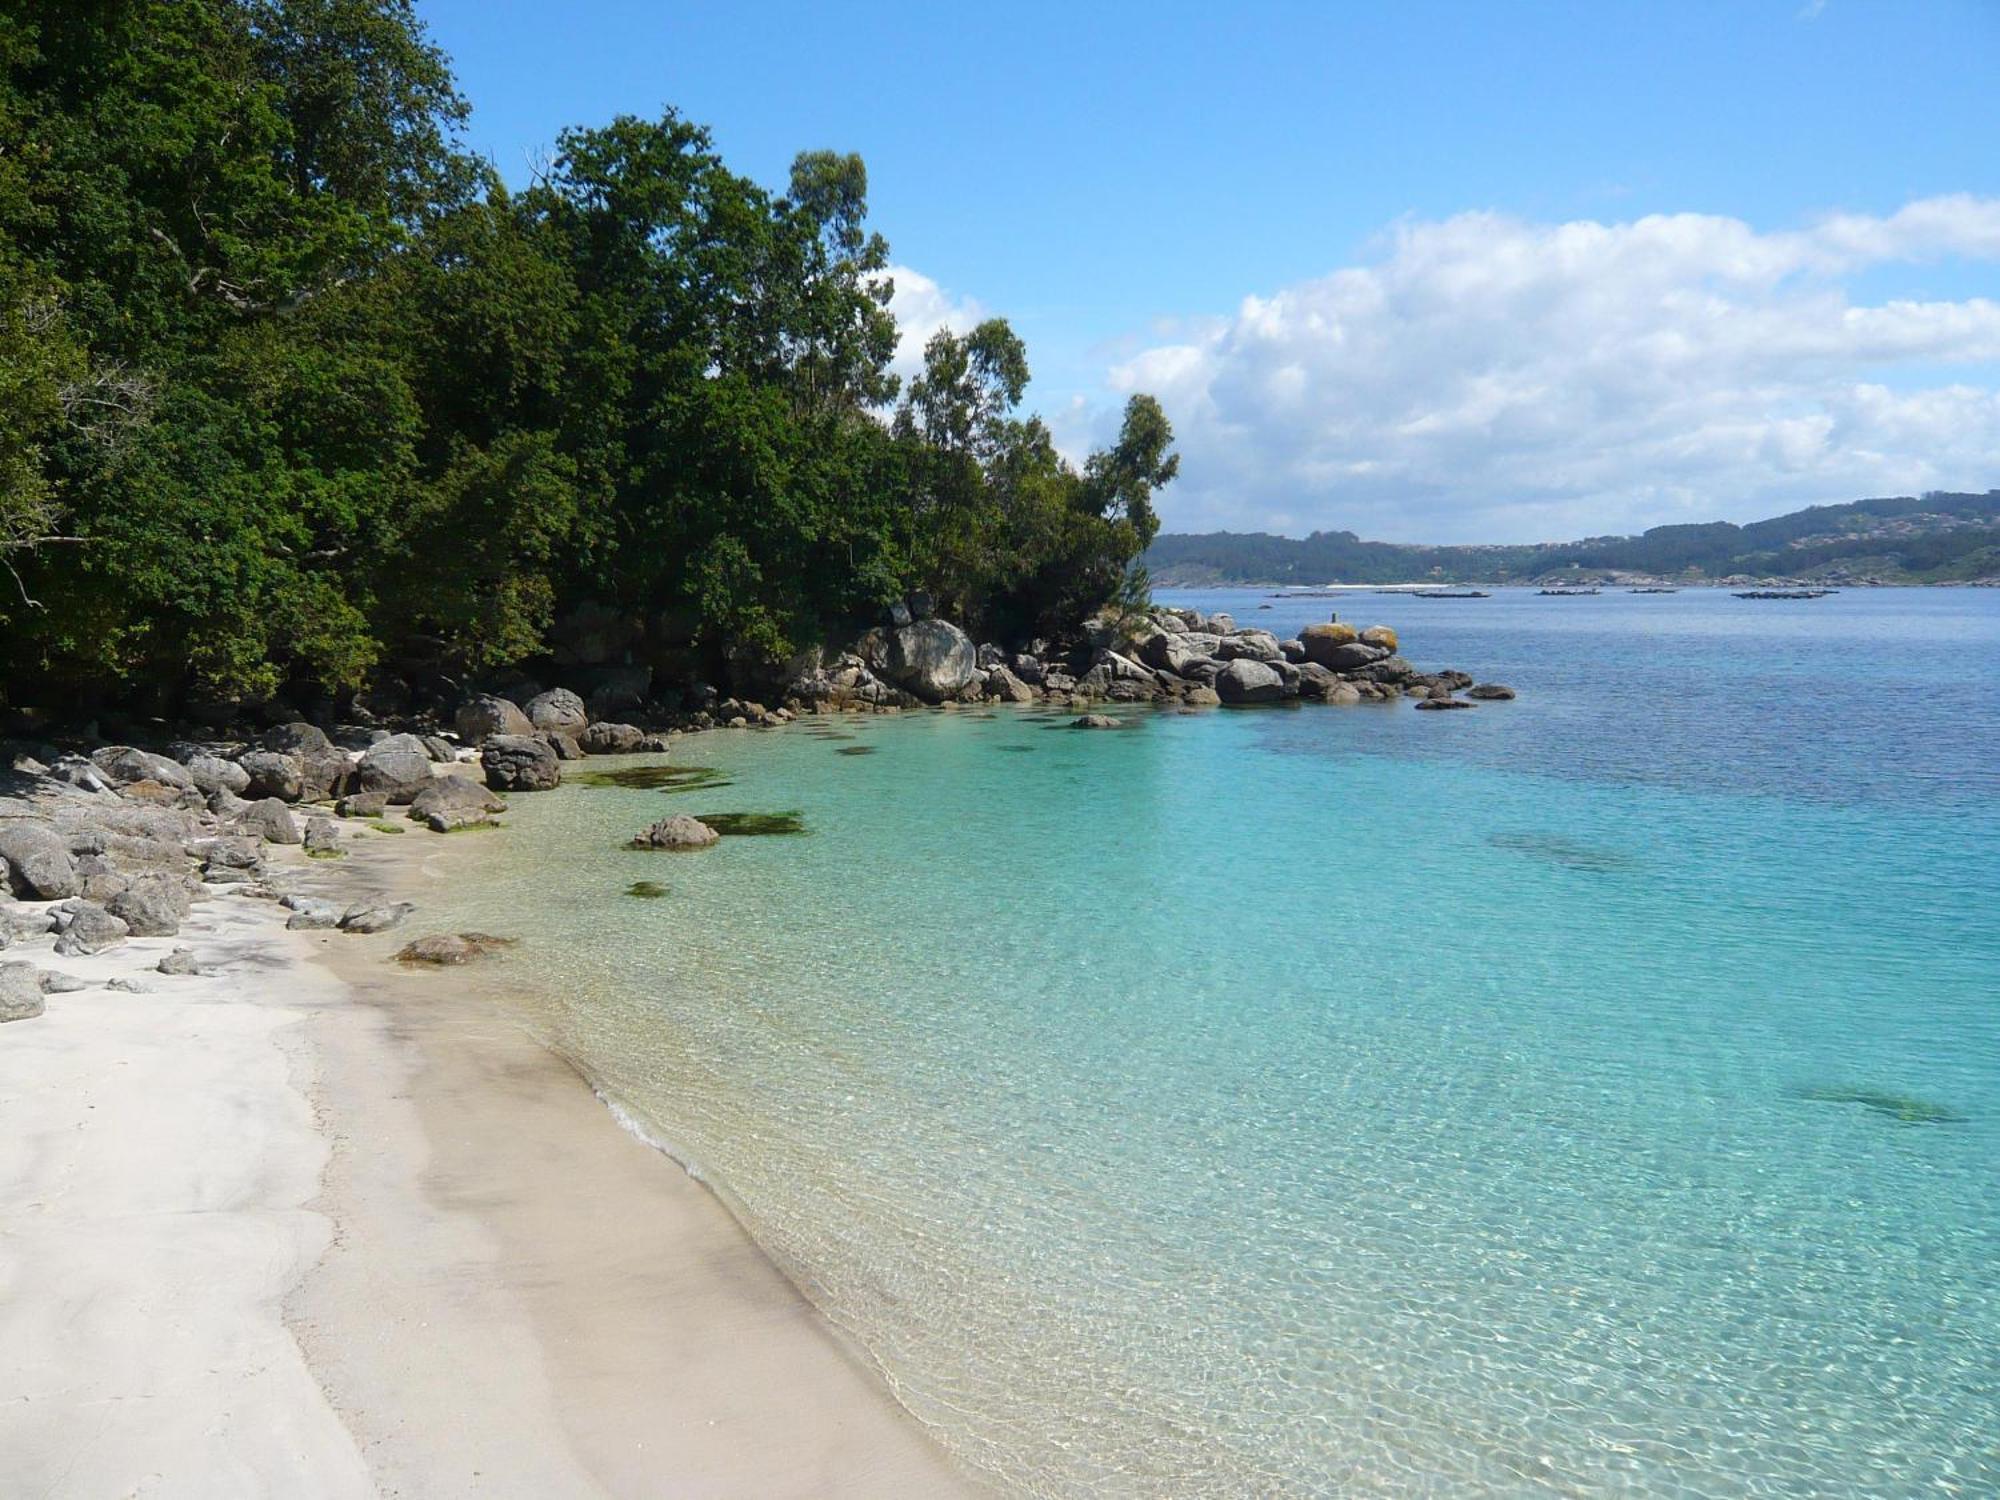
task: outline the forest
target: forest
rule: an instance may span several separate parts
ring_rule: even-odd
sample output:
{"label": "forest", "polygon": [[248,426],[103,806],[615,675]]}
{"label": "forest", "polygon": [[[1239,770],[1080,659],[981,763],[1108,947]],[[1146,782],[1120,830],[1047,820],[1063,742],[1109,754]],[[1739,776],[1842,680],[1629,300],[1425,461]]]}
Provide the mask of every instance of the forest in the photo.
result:
{"label": "forest", "polygon": [[1694,582],[1736,575],[1815,576],[1834,571],[1896,583],[1947,582],[2000,577],[2000,490],[1979,494],[1934,493],[1813,507],[1745,525],[1724,522],[1659,526],[1640,534],[1527,545],[1421,545],[1364,541],[1350,531],[1316,532],[1303,539],[1260,533],[1165,534],[1157,537],[1143,559],[1156,583],[1197,586],[1239,583],[1319,584],[1328,582],[1387,583],[1427,580],[1498,584],[1544,581],[1572,570],[1633,572]]}
{"label": "forest", "polygon": [[933,337],[914,376],[898,381],[888,243],[868,225],[868,175],[858,155],[802,150],[780,189],[732,172],[704,128],[672,111],[565,129],[530,182],[510,185],[462,144],[469,106],[407,0],[0,0],[0,706],[116,704],[141,713],[350,694],[389,672],[441,690],[544,658],[563,612],[584,606],[632,620],[650,665],[749,677],[921,590],[978,638],[1010,643],[1063,635],[1096,609],[1144,595],[1136,562],[1158,528],[1151,497],[1177,470],[1167,416],[1150,396],[1131,397],[1115,442],[1072,465],[1023,402],[1028,354],[1004,319]]}

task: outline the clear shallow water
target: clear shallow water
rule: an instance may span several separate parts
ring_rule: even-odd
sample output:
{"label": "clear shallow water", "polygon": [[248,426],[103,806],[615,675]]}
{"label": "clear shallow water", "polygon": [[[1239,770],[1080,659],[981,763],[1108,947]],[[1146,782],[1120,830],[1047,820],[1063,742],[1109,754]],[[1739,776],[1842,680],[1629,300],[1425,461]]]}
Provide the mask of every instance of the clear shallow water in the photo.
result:
{"label": "clear shallow water", "polygon": [[[1392,707],[1137,715],[1138,728],[1092,735],[1022,712],[826,720],[840,734],[723,732],[682,741],[673,760],[722,768],[732,784],[682,793],[577,787],[516,801],[512,833],[480,846],[454,920],[530,940],[515,964],[549,981],[544,1026],[650,1134],[699,1166],[771,1251],[877,1357],[904,1400],[973,1465],[1030,1495],[1980,1495],[2000,1485],[2000,758],[2000,595],[1913,591],[1761,605],[1712,594],[1333,603],[1346,618],[1397,624],[1411,659],[1513,683],[1523,699],[1450,716]],[[809,831],[672,856],[616,847],[662,813],[796,810]],[[1182,598],[1287,632],[1328,609],[1233,592]],[[636,879],[669,887],[654,901],[621,894]]]}

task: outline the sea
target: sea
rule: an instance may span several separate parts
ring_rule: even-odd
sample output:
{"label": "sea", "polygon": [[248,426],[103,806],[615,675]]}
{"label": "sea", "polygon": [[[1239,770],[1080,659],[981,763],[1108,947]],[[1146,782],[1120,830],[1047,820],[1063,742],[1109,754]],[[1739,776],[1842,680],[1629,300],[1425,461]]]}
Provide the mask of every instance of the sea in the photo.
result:
{"label": "sea", "polygon": [[[524,992],[506,1003],[586,1074],[625,1121],[700,1176],[966,1468],[1013,1496],[1992,1496],[2000,1493],[2000,590],[1870,589],[1793,602],[1690,588],[1673,594],[1277,597],[1249,589],[1159,595],[1286,635],[1325,617],[1396,628],[1408,659],[1515,687],[1519,698],[1447,715],[1391,704],[1120,712],[1125,728],[1087,733],[1042,707],[834,717],[685,737],[664,757],[589,760],[556,792],[522,797],[435,917],[524,939],[507,963]],[[697,854],[630,851],[630,835],[670,812],[736,816],[718,847]]]}

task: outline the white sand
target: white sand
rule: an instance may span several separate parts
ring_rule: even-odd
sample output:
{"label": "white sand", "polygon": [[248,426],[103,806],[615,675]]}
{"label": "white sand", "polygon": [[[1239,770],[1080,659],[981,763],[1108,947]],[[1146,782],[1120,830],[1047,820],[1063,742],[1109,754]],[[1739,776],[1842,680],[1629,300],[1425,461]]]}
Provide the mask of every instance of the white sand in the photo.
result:
{"label": "white sand", "polygon": [[[404,1496],[941,1496],[977,1492],[888,1394],[872,1370],[768,1263],[707,1190],[623,1132],[572,1071],[509,1022],[471,971],[406,973],[387,957],[424,924],[374,938],[287,931],[271,903],[223,894],[199,904],[180,938],[137,940],[98,958],[56,960],[46,940],[4,954],[88,977],[139,977],[151,992],[51,994],[46,1016],[0,1026],[0,1496]],[[409,883],[419,839],[358,838],[357,858],[305,878],[344,885]],[[215,977],[169,977],[148,971],[176,944],[221,969]]]}

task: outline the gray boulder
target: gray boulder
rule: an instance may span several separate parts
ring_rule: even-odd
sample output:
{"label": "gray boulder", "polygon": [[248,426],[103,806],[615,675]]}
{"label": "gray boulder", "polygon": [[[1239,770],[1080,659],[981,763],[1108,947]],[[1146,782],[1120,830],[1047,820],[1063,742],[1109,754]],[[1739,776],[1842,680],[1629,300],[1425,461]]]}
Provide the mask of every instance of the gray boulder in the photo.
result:
{"label": "gray boulder", "polygon": [[298,755],[325,752],[334,749],[331,741],[324,731],[313,725],[302,721],[292,721],[273,727],[262,736],[262,745],[267,750]]}
{"label": "gray boulder", "polygon": [[475,813],[481,815],[505,811],[507,803],[491,790],[465,777],[454,775],[443,775],[437,777],[414,798],[409,807],[409,817],[421,821],[441,813]]}
{"label": "gray boulder", "polygon": [[633,847],[668,850],[693,850],[711,847],[719,841],[720,835],[708,825],[689,815],[676,815],[661,820],[633,839]]}
{"label": "gray boulder", "polygon": [[534,725],[520,707],[510,700],[492,695],[480,695],[469,700],[458,709],[454,725],[462,738],[475,747],[494,735],[525,736],[534,733]]}
{"label": "gray boulder", "polygon": [[325,817],[314,817],[308,823],[303,836],[303,849],[309,855],[323,858],[340,856],[343,852],[339,831],[333,821]]}
{"label": "gray boulder", "polygon": [[1021,704],[1032,703],[1036,696],[1034,690],[1005,666],[997,664],[986,669],[984,687],[987,696],[1003,702]]}
{"label": "gray boulder", "polygon": [[45,823],[23,820],[0,820],[0,867],[4,867],[8,886],[15,895],[28,899],[55,900],[76,896],[82,887],[78,866],[64,839]]}
{"label": "gray boulder", "polygon": [[27,963],[0,963],[0,1024],[28,1019],[42,1015],[45,1009],[44,992],[36,970]]}
{"label": "gray boulder", "polygon": [[62,956],[87,956],[97,954],[122,943],[130,932],[125,922],[94,902],[77,900],[68,905],[66,922],[55,944],[55,952]]}
{"label": "gray boulder", "polygon": [[591,755],[637,753],[646,738],[644,732],[634,725],[623,723],[599,721],[588,724],[581,736],[581,747]]}
{"label": "gray boulder", "polygon": [[1095,713],[1087,713],[1072,721],[1070,727],[1075,729],[1096,730],[1115,730],[1123,727],[1123,721],[1111,716]]}
{"label": "gray boulder", "polygon": [[286,923],[289,930],[319,930],[337,928],[340,924],[344,909],[336,904],[322,900],[294,896],[286,898],[285,903],[293,913]]}
{"label": "gray boulder", "polygon": [[525,712],[535,730],[576,737],[589,725],[586,706],[577,694],[565,688],[554,688],[537,695],[525,707]]}
{"label": "gray boulder", "polygon": [[194,785],[188,770],[178,763],[165,757],[127,746],[111,746],[98,749],[91,757],[92,761],[112,783],[123,786],[149,780],[179,790]]}
{"label": "gray boulder", "polygon": [[1477,706],[1466,700],[1445,696],[1443,697],[1426,697],[1416,702],[1415,707],[1421,710],[1446,710],[1469,709]]}
{"label": "gray boulder", "polygon": [[409,733],[388,736],[370,746],[361,759],[356,774],[362,792],[381,792],[390,805],[408,804],[432,779],[432,761],[428,750],[420,738]]}
{"label": "gray boulder", "polygon": [[390,930],[400,925],[415,908],[412,903],[404,902],[385,904],[362,902],[349,907],[339,920],[339,928],[348,933],[371,934]]}
{"label": "gray boulder", "polygon": [[487,785],[497,791],[531,791],[555,788],[561,781],[560,763],[555,751],[539,737],[515,735],[493,735],[482,746],[481,763]]}
{"label": "gray boulder", "polygon": [[1253,658],[1243,657],[1226,663],[1214,680],[1213,686],[1222,703],[1240,705],[1265,703],[1281,700],[1285,695],[1284,681],[1272,665]]}
{"label": "gray boulder", "polygon": [[964,632],[949,622],[933,619],[920,619],[891,633],[886,671],[893,681],[926,702],[939,703],[956,697],[977,671],[977,650]]}
{"label": "gray boulder", "polygon": [[1246,658],[1270,662],[1281,660],[1284,655],[1280,642],[1270,631],[1248,628],[1222,638],[1214,654],[1225,661]]}
{"label": "gray boulder", "polygon": [[186,767],[187,773],[196,789],[207,795],[224,792],[240,796],[250,784],[250,777],[243,767],[220,756],[206,753],[196,753],[189,758]]}
{"label": "gray boulder", "polygon": [[106,903],[105,911],[126,924],[130,936],[174,936],[192,908],[184,880],[174,875],[148,874],[140,876]]}
{"label": "gray boulder", "polygon": [[296,845],[302,842],[302,836],[288,806],[274,796],[250,804],[237,818],[237,827],[243,833],[275,844]]}
{"label": "gray boulder", "polygon": [[1356,671],[1388,659],[1389,654],[1381,648],[1358,642],[1353,642],[1321,649],[1313,658],[1334,671]]}
{"label": "gray boulder", "polygon": [[167,975],[182,976],[200,975],[204,971],[196,961],[192,950],[184,947],[176,947],[156,965],[157,972]]}
{"label": "gray boulder", "polygon": [[285,802],[299,801],[305,790],[303,768],[299,759],[291,754],[268,750],[249,751],[240,758],[238,764],[247,777],[247,784],[239,790],[241,795],[253,801],[272,798]]}
{"label": "gray boulder", "polygon": [[1487,701],[1505,701],[1515,699],[1516,693],[1511,687],[1494,683],[1483,683],[1471,686],[1466,691],[1469,698]]}

